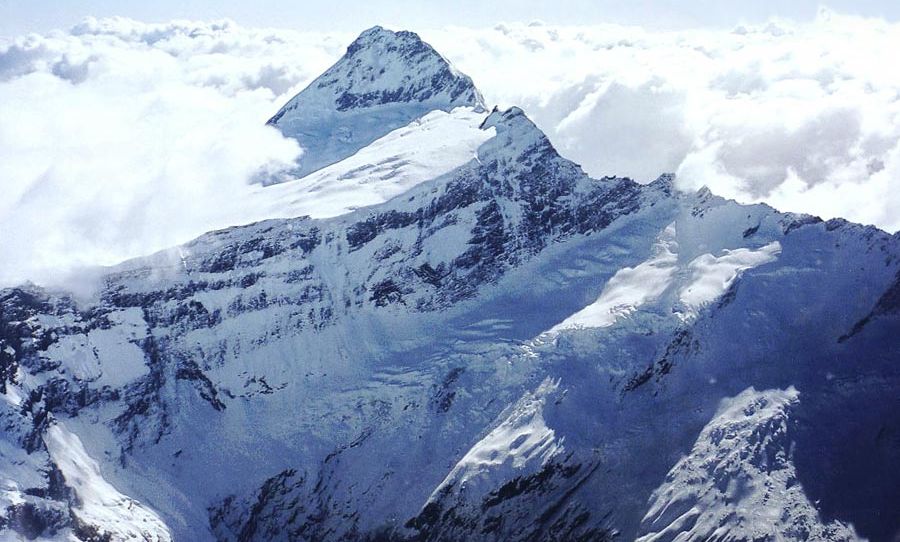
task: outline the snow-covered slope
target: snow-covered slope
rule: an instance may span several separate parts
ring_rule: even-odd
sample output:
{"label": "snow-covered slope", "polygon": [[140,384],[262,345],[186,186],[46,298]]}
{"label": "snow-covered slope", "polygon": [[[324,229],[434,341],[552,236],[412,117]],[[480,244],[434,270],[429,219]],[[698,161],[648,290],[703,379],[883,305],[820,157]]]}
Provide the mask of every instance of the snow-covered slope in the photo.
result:
{"label": "snow-covered slope", "polygon": [[702,431],[691,451],[672,468],[663,485],[654,492],[649,510],[643,520],[641,530],[647,533],[638,538],[638,542],[712,540],[724,537],[739,540],[860,540],[854,530],[838,522],[824,525],[816,509],[805,494],[792,461],[792,444],[789,434],[789,410],[798,400],[798,392],[792,387],[785,390],[771,390],[760,392],[750,388],[726,402]]}
{"label": "snow-covered slope", "polygon": [[[190,243],[104,271],[92,300],[27,285],[0,293],[0,537],[76,539],[223,540],[678,540],[685,539],[892,540],[900,529],[900,364],[900,239],[870,227],[779,212],[765,205],[743,206],[702,191],[680,194],[667,174],[645,187],[624,178],[592,179],[561,155],[520,109],[496,110],[485,116],[466,108],[430,114],[296,184],[259,188],[284,192],[286,209],[272,207],[274,214],[312,214],[321,218],[279,218],[208,233]],[[395,148],[412,157],[399,175],[342,178],[334,172],[386,167]],[[445,163],[438,133],[452,125],[464,134]],[[306,194],[334,193],[302,212]],[[419,152],[402,148],[409,137],[422,138]],[[357,204],[349,199],[361,185],[367,189]]]}
{"label": "snow-covered slope", "polygon": [[346,53],[339,61],[283,106],[269,121],[286,135],[297,139],[304,151],[296,172],[297,176],[303,176],[347,157],[382,136],[433,110],[450,111],[457,107],[484,108],[483,99],[469,77],[459,72],[444,58],[414,33],[405,31],[395,32],[376,26],[362,33],[348,48]]}
{"label": "snow-covered slope", "polygon": [[347,158],[304,177],[279,184],[258,187],[245,203],[249,208],[248,214],[262,218],[285,218],[303,216],[326,218],[344,214],[355,209],[382,203],[423,182],[445,174],[474,159],[478,147],[493,135],[492,130],[483,130],[479,127],[487,113],[468,107],[459,107],[449,112],[438,110],[432,111],[402,127],[388,133]]}

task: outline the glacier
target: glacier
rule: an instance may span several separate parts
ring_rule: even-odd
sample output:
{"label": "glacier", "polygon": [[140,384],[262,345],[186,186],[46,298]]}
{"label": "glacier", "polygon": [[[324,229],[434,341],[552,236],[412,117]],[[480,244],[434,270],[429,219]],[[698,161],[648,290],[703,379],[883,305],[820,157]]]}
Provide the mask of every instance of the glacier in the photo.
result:
{"label": "glacier", "polygon": [[208,233],[187,244],[97,271],[95,292],[80,295],[30,284],[0,290],[0,536],[13,540],[395,540],[399,541],[514,540],[894,540],[900,533],[900,341],[900,239],[876,228],[736,203],[708,191],[679,192],[671,174],[645,185],[618,176],[594,179],[562,156],[520,108],[487,110],[475,86],[414,34],[375,27],[350,45],[346,56],[270,121],[306,146],[296,180],[260,187],[247,202],[262,219]]}

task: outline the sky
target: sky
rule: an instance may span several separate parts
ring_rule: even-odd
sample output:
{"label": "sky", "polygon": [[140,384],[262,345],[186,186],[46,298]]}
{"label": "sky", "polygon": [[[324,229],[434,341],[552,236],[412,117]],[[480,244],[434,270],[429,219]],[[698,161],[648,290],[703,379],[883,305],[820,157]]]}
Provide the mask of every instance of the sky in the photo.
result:
{"label": "sky", "polygon": [[647,183],[663,172],[674,172],[684,191],[707,186],[718,194],[744,202],[766,202],[782,210],[848,219],[894,231],[900,229],[900,71],[890,67],[891,54],[900,49],[899,3],[833,2],[826,8],[807,2],[632,2],[624,9],[611,2],[540,2],[455,2],[456,10],[433,4],[306,3],[238,2],[14,2],[0,0],[0,267],[0,286],[30,280],[50,284],[94,265],[108,265],[188,241],[204,232],[259,218],[242,215],[241,201],[260,177],[287,170],[301,155],[301,148],[264,123],[284,103],[340,57],[361,29],[378,23],[394,29],[413,29],[474,81],[490,104],[521,106],[561,152],[594,176],[621,175]]}
{"label": "sky", "polygon": [[[655,29],[679,29],[703,27],[721,28],[763,22],[773,17],[812,21],[822,3],[814,0],[632,0],[560,0],[553,2],[542,0],[456,0],[452,2],[405,0],[398,1],[344,0],[340,1],[228,0],[205,1],[187,0],[128,1],[116,0],[0,0],[0,35],[12,36],[27,32],[45,32],[54,28],[67,28],[88,15],[97,17],[124,16],[150,22],[162,22],[174,19],[195,19],[202,20],[228,18],[247,26],[266,26],[308,31],[359,31],[375,24],[416,29],[453,25],[482,27],[507,22],[539,20],[558,25],[614,23],[639,26]],[[900,3],[893,0],[830,0],[827,6],[843,13],[886,18],[895,21],[900,19]]]}

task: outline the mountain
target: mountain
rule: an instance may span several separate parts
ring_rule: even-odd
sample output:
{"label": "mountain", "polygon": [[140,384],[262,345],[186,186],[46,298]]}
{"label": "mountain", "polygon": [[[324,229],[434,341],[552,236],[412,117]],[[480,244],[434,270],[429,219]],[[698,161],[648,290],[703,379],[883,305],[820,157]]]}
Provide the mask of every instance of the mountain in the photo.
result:
{"label": "mountain", "polygon": [[469,77],[459,72],[444,58],[414,33],[405,31],[395,32],[376,26],[362,33],[348,48],[346,53],[339,61],[283,106],[268,122],[299,142],[304,151],[295,174],[301,177],[346,158],[394,129],[407,125],[410,121],[436,110],[448,112],[458,107],[484,108],[483,98]]}
{"label": "mountain", "polygon": [[[645,186],[625,178],[593,179],[564,157],[519,108],[479,113],[472,107],[455,114],[479,115],[479,137],[464,137],[454,151],[458,163],[474,144],[476,155],[450,168],[408,170],[408,183],[358,170],[390,163],[380,152],[444,112],[429,113],[329,167],[310,195],[335,190],[335,206],[321,217],[276,218],[208,233],[185,245],[104,270],[90,299],[28,285],[0,291],[0,481],[0,536],[68,540],[523,540],[893,540],[900,532],[900,366],[897,361],[900,314],[900,239],[875,228],[727,201],[709,192],[681,193],[668,174]],[[347,182],[389,186],[363,207],[341,205],[338,186]],[[347,53],[370,59],[356,44],[370,42],[369,30]],[[283,195],[285,184],[259,189]]]}

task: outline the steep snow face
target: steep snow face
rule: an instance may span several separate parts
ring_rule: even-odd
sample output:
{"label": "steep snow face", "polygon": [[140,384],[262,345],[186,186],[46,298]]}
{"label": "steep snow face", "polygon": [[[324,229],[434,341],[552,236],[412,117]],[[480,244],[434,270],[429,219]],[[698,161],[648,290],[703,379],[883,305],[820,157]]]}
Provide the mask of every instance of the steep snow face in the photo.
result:
{"label": "steep snow face", "polygon": [[[65,363],[74,378],[87,382],[94,382],[99,386],[120,387],[146,375],[148,371],[144,361],[144,354],[139,347],[134,344],[134,340],[146,336],[147,329],[140,311],[133,309],[111,313],[108,317],[111,325],[105,329],[100,328],[92,330],[84,335],[61,338],[46,350],[46,358],[52,363]],[[102,363],[105,359],[117,360],[112,365]]]}
{"label": "steep snow face", "polygon": [[346,53],[338,62],[282,107],[268,122],[288,136],[297,139],[303,149],[296,175],[303,176],[349,156],[385,134],[433,110],[449,111],[460,106],[483,108],[483,99],[469,77],[457,71],[449,62],[412,32],[393,32],[377,26],[362,33],[348,48]]}
{"label": "steep snow face", "polygon": [[120,493],[102,477],[98,463],[89,456],[78,436],[68,431],[62,423],[55,423],[47,430],[44,439],[51,458],[58,468],[68,487],[72,488],[77,505],[73,509],[73,513],[82,524],[108,536],[110,540],[141,540],[149,542],[171,542],[172,538],[166,526],[156,514],[137,501]]}
{"label": "steep snow face", "polygon": [[647,514],[643,518],[638,542],[678,542],[715,539],[804,541],[809,540],[852,541],[861,539],[854,529],[837,521],[829,523],[823,521],[798,480],[792,456],[793,451],[789,428],[789,415],[800,394],[792,386],[785,390],[758,391],[750,388],[731,399],[725,400],[713,419],[704,427],[691,451],[672,468],[661,487],[654,491]]}
{"label": "steep snow face", "polygon": [[[121,265],[105,277],[94,311],[42,293],[11,290],[2,297],[3,346],[1,374],[16,398],[28,397],[14,419],[23,436],[9,435],[11,447],[41,449],[43,432],[56,417],[81,439],[91,456],[105,462],[104,478],[161,513],[177,538],[246,538],[244,532],[284,532],[282,512],[297,502],[311,503],[295,536],[316,539],[378,529],[386,516],[412,517],[447,473],[435,468],[434,453],[451,463],[457,450],[522,392],[500,387],[527,379],[518,373],[477,381],[495,362],[490,356],[472,365],[465,360],[477,343],[498,354],[505,347],[492,341],[509,331],[482,312],[459,309],[467,300],[488,307],[477,295],[555,242],[605,230],[641,207],[638,185],[624,179],[590,180],[578,167],[562,158],[520,110],[495,114],[474,160],[383,204],[325,220],[275,220],[212,233],[176,249]],[[475,415],[458,416],[490,388],[502,398]],[[412,479],[414,470],[430,481],[401,498],[393,481]],[[395,445],[412,437],[430,446],[398,455]],[[349,514],[358,519],[336,525],[311,519],[320,514],[330,518]],[[96,333],[117,337],[119,348],[97,347]],[[53,480],[39,474],[29,487],[48,488]],[[450,336],[458,336],[464,359],[457,358]],[[490,144],[494,135],[525,145]],[[524,334],[546,323],[525,319]],[[371,467],[390,464],[391,476]],[[104,377],[121,365],[120,379]],[[259,509],[243,503],[263,499]],[[62,501],[63,514],[75,505]],[[228,442],[211,448],[201,442]],[[274,483],[285,490],[270,495]]]}
{"label": "steep snow face", "polygon": [[479,146],[494,136],[494,129],[480,129],[485,114],[470,107],[458,107],[449,112],[437,110],[426,114],[374,141],[351,156],[302,178],[275,185],[260,186],[246,203],[253,211],[249,214],[262,218],[309,216],[315,218],[326,218],[344,214],[359,208],[382,203],[408,190],[418,184],[443,175],[474,159]]}
{"label": "steep snow face", "polygon": [[[471,448],[456,465],[447,477],[435,491],[435,496],[455,485],[470,494],[482,494],[494,488],[489,479],[503,469],[505,478],[514,479],[518,473],[531,465],[530,472],[538,471],[556,456],[564,452],[564,443],[557,440],[553,430],[546,425],[542,412],[546,402],[558,389],[555,383],[545,380],[534,393],[528,393],[512,407],[505,420]],[[489,480],[479,491],[479,478]]]}

